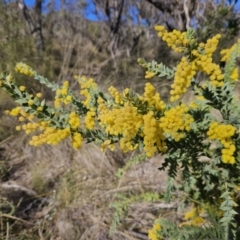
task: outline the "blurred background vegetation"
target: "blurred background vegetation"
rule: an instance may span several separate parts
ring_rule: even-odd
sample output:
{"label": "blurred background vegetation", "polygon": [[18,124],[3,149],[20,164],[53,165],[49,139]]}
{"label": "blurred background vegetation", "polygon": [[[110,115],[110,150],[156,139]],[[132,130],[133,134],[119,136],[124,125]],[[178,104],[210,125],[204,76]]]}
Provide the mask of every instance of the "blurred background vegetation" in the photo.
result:
{"label": "blurred background vegetation", "polygon": [[[191,27],[196,29],[196,35],[199,41],[204,41],[218,33],[222,34],[220,48],[227,48],[239,38],[240,17],[239,12],[240,6],[237,0],[220,1],[206,0],[79,0],[72,1],[60,0],[51,1],[33,0],[32,2],[21,0],[0,1],[0,72],[14,72],[15,64],[20,61],[28,64],[39,73],[51,80],[60,84],[67,79],[75,91],[79,89],[73,78],[75,74],[93,77],[104,91],[112,84],[120,90],[126,87],[130,87],[141,93],[145,83],[143,70],[137,65],[137,59],[143,57],[149,61],[163,62],[169,66],[175,66],[180,56],[172,52],[157,36],[154,30],[155,24],[163,24],[170,32],[174,29],[184,31]],[[147,239],[147,229],[150,228],[155,218],[161,215],[175,216],[175,208],[167,205],[160,207],[162,191],[164,187],[165,175],[157,170],[163,158],[159,156],[131,168],[120,180],[115,178],[115,173],[119,167],[123,167],[131,156],[117,151],[113,153],[101,153],[94,145],[86,145],[79,151],[72,150],[68,142],[56,148],[47,147],[33,148],[27,144],[28,137],[15,132],[16,121],[4,115],[4,111],[15,105],[4,92],[0,92],[0,138],[1,142],[0,169],[0,239],[64,239],[68,240],[81,239]],[[116,200],[116,194],[120,193],[130,197],[148,191],[158,193],[160,200],[150,203],[143,202],[139,205],[130,201],[129,214],[119,220],[119,227],[112,236],[108,233],[113,220],[114,210],[109,206]],[[52,100],[53,94],[26,76],[16,75],[16,83],[26,85],[29,91],[36,92],[41,91],[48,101]],[[159,80],[154,78],[153,82],[163,97],[167,99],[171,81],[163,79]],[[219,56],[217,52],[215,61],[219,63]]]}

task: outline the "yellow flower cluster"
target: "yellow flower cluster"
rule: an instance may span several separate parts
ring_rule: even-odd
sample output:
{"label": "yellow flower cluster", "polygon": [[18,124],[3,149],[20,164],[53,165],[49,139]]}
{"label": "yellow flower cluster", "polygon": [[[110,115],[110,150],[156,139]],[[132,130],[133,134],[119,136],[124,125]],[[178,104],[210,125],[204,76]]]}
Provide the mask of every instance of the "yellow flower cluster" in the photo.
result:
{"label": "yellow flower cluster", "polygon": [[99,114],[98,119],[100,123],[100,127],[101,126],[106,129],[104,130],[108,133],[115,136],[122,135],[122,137],[120,140],[120,146],[123,151],[133,150],[137,147],[136,145],[132,146],[132,139],[137,133],[142,124],[142,116],[138,114],[137,108],[132,106],[128,103],[123,103],[125,104],[121,108],[117,108],[107,109],[104,105],[103,101],[100,97],[98,100],[98,110]]}
{"label": "yellow flower cluster", "polygon": [[235,50],[237,46],[237,45],[238,44],[240,43],[240,39],[239,38],[237,43],[236,45],[235,43],[231,48],[227,49],[223,49],[220,53],[222,56],[221,61],[226,62],[230,57],[232,52],[235,51]]}
{"label": "yellow flower cluster", "polygon": [[72,102],[72,96],[68,94],[69,90],[69,83],[68,81],[64,81],[62,88],[60,88],[56,90],[56,94],[54,104],[55,108],[56,108],[60,107],[61,103],[63,103],[67,105],[68,104],[71,102]]}
{"label": "yellow flower cluster", "polygon": [[204,218],[203,218],[199,215],[204,213],[204,210],[202,209],[192,208],[191,210],[186,213],[185,214],[184,218],[186,221],[180,224],[179,223],[179,227],[187,226],[191,225],[189,226],[200,226],[204,224],[205,222]]}
{"label": "yellow flower cluster", "polygon": [[146,63],[145,60],[144,60],[140,58],[138,60],[139,65],[146,69],[148,69],[145,73],[145,78],[148,79],[149,79],[155,76],[156,74],[156,72],[154,72],[150,69],[149,68],[149,63]]}
{"label": "yellow flower cluster", "polygon": [[80,119],[77,113],[75,112],[71,112],[69,116],[68,122],[70,125],[72,129],[76,130],[80,125]]}
{"label": "yellow flower cluster", "polygon": [[31,98],[28,102],[28,105],[31,106],[34,104],[34,100],[32,99]]}
{"label": "yellow flower cluster", "polygon": [[96,114],[94,109],[89,109],[91,110],[87,112],[85,119],[85,123],[86,127],[90,130],[93,130],[95,125],[95,116]]}
{"label": "yellow flower cluster", "polygon": [[180,31],[174,30],[171,32],[167,32],[167,31],[164,26],[159,26],[159,25],[155,27],[155,30],[158,31],[158,36],[162,38],[162,40],[166,42],[168,46],[172,48],[175,52],[183,52],[183,51],[188,44],[189,46],[190,41],[186,38],[186,32],[181,33]]}
{"label": "yellow flower cluster", "polygon": [[176,71],[174,77],[174,82],[171,86],[172,90],[170,92],[171,96],[170,101],[172,101],[172,102],[179,99],[182,94],[186,92],[188,87],[190,86],[191,80],[194,76],[196,73],[196,66],[194,60],[193,62],[189,62],[186,57],[183,57],[180,62],[177,66]]}
{"label": "yellow flower cluster", "polygon": [[38,98],[41,98],[42,96],[42,92],[41,94],[40,92],[36,94],[37,99]]}
{"label": "yellow flower cluster", "polygon": [[157,224],[154,224],[153,228],[148,231],[148,236],[149,240],[161,240],[162,238],[160,234],[161,229],[161,225],[159,223],[155,223]]}
{"label": "yellow flower cluster", "polygon": [[46,129],[49,124],[49,121],[44,121],[46,122],[30,122],[26,124],[24,124],[21,126],[17,126],[16,128],[19,132],[21,129],[25,131],[27,135],[28,134],[31,133],[37,130],[38,128],[43,131],[44,130]]}
{"label": "yellow flower cluster", "polygon": [[83,139],[80,133],[76,132],[74,134],[73,132],[72,139],[72,144],[74,148],[79,149],[81,147],[83,140]]}
{"label": "yellow flower cluster", "polygon": [[11,111],[7,110],[6,109],[5,114],[8,114],[12,116],[18,116],[20,114],[21,108],[22,107],[15,107],[17,108],[13,108]]}
{"label": "yellow flower cluster", "polygon": [[196,58],[194,61],[195,62],[197,67],[196,69],[204,72],[208,75],[210,76],[210,80],[213,86],[218,87],[220,87],[224,85],[223,80],[224,76],[222,72],[221,71],[220,66],[214,63],[213,62],[212,56],[216,49],[218,44],[221,37],[221,36],[222,35],[218,34],[207,40],[206,44],[202,43],[199,44],[199,47],[203,50],[204,54],[203,54],[196,50],[193,50],[192,53]]}
{"label": "yellow flower cluster", "polygon": [[90,92],[89,92],[91,88],[93,89],[97,89],[97,85],[93,79],[92,78],[88,79],[84,76],[80,78],[78,78],[77,76],[74,78],[77,78],[79,83],[81,87],[80,94],[82,94],[86,98],[84,102],[83,103],[86,107],[90,107],[89,106],[91,100],[91,97]]}
{"label": "yellow flower cluster", "polygon": [[23,74],[29,76],[34,76],[35,73],[32,68],[27,65],[28,64],[22,63],[17,63],[15,69],[15,71]]}
{"label": "yellow flower cluster", "polygon": [[[28,134],[34,132],[38,129],[42,131],[43,131],[43,133],[37,136],[33,136],[29,143],[30,145],[37,146],[47,143],[47,144],[56,145],[60,142],[65,139],[71,135],[71,129],[68,127],[64,129],[56,129],[52,127],[49,127],[49,121],[43,121],[41,122],[29,122],[20,126],[16,126],[16,130],[21,131],[19,130],[24,130],[26,134]],[[12,115],[12,116],[16,116],[20,115],[19,120],[20,121],[29,120],[33,120],[34,116],[25,112],[21,107],[16,107],[10,111],[6,111],[6,113]],[[69,118],[68,122],[73,130],[76,130],[80,125],[80,119],[76,112],[71,112],[69,116]],[[75,131],[72,135],[72,144],[74,148],[80,148],[81,145],[83,140],[81,134]],[[94,126],[94,122],[92,126],[91,124],[93,123],[88,122],[88,125],[89,129]],[[94,112],[88,112],[94,114],[96,113]]]}
{"label": "yellow flower cluster", "polygon": [[[224,86],[223,80],[224,76],[218,64],[213,63],[212,55],[216,49],[221,35],[217,34],[212,39],[208,39],[206,43],[200,43],[198,51],[195,47],[191,52],[191,62],[187,57],[183,57],[180,62],[177,66],[176,71],[174,77],[174,82],[171,86],[172,90],[170,92],[171,96],[170,101],[175,101],[179,99],[183,93],[185,93],[190,85],[192,79],[195,75],[197,71],[202,71],[210,76],[210,80],[213,86],[218,87]],[[190,41],[196,41],[193,39],[189,40],[187,37],[186,32],[181,33],[181,32],[175,30],[172,32],[167,32],[164,26],[156,26],[155,28],[158,32],[158,36],[170,46],[174,51],[179,52],[183,52],[184,49],[189,48]],[[233,77],[236,78],[236,72],[235,70]],[[152,73],[149,72],[150,78]]]}
{"label": "yellow flower cluster", "polygon": [[160,152],[165,152],[166,150],[166,144],[164,141],[165,137],[164,139],[163,133],[160,128],[158,122],[154,117],[154,113],[155,112],[151,111],[150,112],[143,116],[144,126],[143,132],[144,136],[144,152],[145,150],[147,156],[150,157],[154,155],[157,151],[158,150],[162,151]]}
{"label": "yellow flower cluster", "polygon": [[115,145],[111,143],[111,141],[107,139],[107,140],[104,141],[101,145],[101,151],[104,151],[108,148],[113,151],[115,149]]}
{"label": "yellow flower cluster", "polygon": [[146,83],[145,86],[145,90],[143,96],[144,97],[139,99],[141,99],[148,102],[149,106],[150,107],[154,106],[157,110],[164,110],[165,108],[165,103],[161,100],[160,95],[159,93],[156,93],[155,87],[151,84],[150,83]]}
{"label": "yellow flower cluster", "polygon": [[216,50],[217,46],[219,42],[220,37],[221,39],[221,34],[218,34],[216,35],[211,38],[207,40],[206,44],[202,43],[200,43],[200,48],[201,46],[204,50],[206,55],[208,56],[212,56],[212,55]]}
{"label": "yellow flower cluster", "polygon": [[238,81],[239,76],[238,72],[238,68],[236,68],[238,67],[234,68],[230,76],[230,78],[234,81]]}
{"label": "yellow flower cluster", "polygon": [[196,50],[192,50],[192,55],[196,58],[190,62],[188,60],[186,57],[183,57],[180,63],[178,64],[174,78],[174,82],[171,87],[174,89],[171,92],[171,101],[174,101],[180,98],[181,95],[186,92],[187,89],[190,85],[192,77],[193,78],[197,71],[202,71],[210,76],[210,80],[213,86],[220,87],[223,85],[223,80],[224,76],[221,71],[220,67],[216,64],[212,62],[212,55],[215,50],[221,36],[222,35],[218,34],[212,38],[208,40],[206,44],[200,43],[199,45],[205,53],[203,54]]}
{"label": "yellow flower cluster", "polygon": [[71,133],[70,128],[60,129],[55,129],[51,127],[46,127],[45,131],[41,134],[38,136],[33,136],[31,141],[29,143],[30,145],[37,146],[41,145],[46,143],[52,145],[56,145],[63,140],[70,136]]}
{"label": "yellow flower cluster", "polygon": [[38,106],[37,109],[37,111],[41,112],[42,110],[43,112],[43,107],[42,106]]}
{"label": "yellow flower cluster", "polygon": [[176,142],[185,137],[185,135],[184,131],[190,131],[190,124],[195,121],[194,120],[191,115],[187,113],[189,109],[185,104],[182,104],[182,105],[172,108],[164,113],[164,115],[160,120],[159,126],[163,129],[164,133],[166,133],[170,135]]}
{"label": "yellow flower cluster", "polygon": [[229,124],[225,125],[226,124],[220,124],[217,122],[212,122],[210,125],[209,130],[207,133],[209,139],[213,140],[217,140],[221,142],[221,143],[224,147],[222,150],[222,162],[225,163],[235,164],[235,159],[233,155],[236,150],[236,148],[231,138],[235,133],[236,129],[235,127]]}
{"label": "yellow flower cluster", "polygon": [[219,87],[223,86],[224,83],[223,82],[224,76],[220,68],[220,66],[212,62],[213,60],[211,56],[204,55],[200,55],[195,61],[196,61],[197,67],[200,70],[204,72],[208,75],[210,76],[210,81],[214,87]]}
{"label": "yellow flower cluster", "polygon": [[[227,49],[223,49],[220,53],[222,56],[221,60],[222,62],[227,61],[228,61],[228,60],[230,57],[232,53],[232,52],[236,50],[237,44],[234,44],[231,48]],[[239,76],[238,72],[238,68],[236,68],[238,67],[234,68],[230,76],[230,79],[234,81],[238,81]],[[240,38],[238,41],[238,45],[240,42]],[[240,52],[239,50],[238,55]]]}
{"label": "yellow flower cluster", "polygon": [[[40,124],[35,122],[31,123],[23,124],[21,128],[24,130],[25,130],[26,134],[28,134],[35,131],[39,128]],[[19,129],[20,131],[19,127],[17,130]]]}
{"label": "yellow flower cluster", "polygon": [[26,90],[26,87],[24,86],[20,86],[19,89],[22,93],[23,92]]}
{"label": "yellow flower cluster", "polygon": [[155,73],[150,71],[146,71],[145,76],[146,79],[149,79],[155,76],[157,74]]}
{"label": "yellow flower cluster", "polygon": [[118,91],[117,89],[112,86],[108,88],[108,90],[110,94],[115,100],[116,103],[119,104],[123,104],[123,100],[121,95]]}
{"label": "yellow flower cluster", "polygon": [[13,108],[11,111],[7,110],[6,109],[5,114],[8,114],[12,116],[16,116],[20,115],[19,120],[21,122],[25,120],[30,120],[30,121],[34,119],[34,115],[27,113],[20,107],[15,107],[17,108]]}
{"label": "yellow flower cluster", "polygon": [[102,97],[98,97],[97,104],[98,102],[98,109],[97,107],[98,114],[101,114],[108,113],[108,110],[105,104],[105,102],[103,98]]}

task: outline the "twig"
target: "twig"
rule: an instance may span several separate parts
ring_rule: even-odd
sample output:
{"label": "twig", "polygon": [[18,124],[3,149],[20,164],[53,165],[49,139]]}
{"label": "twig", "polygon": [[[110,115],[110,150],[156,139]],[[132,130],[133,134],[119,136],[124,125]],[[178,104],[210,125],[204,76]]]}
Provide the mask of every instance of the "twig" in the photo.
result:
{"label": "twig", "polygon": [[20,221],[27,224],[31,225],[35,225],[34,224],[20,218],[13,216],[12,216],[8,214],[3,213],[2,212],[1,217],[9,218],[15,220]]}

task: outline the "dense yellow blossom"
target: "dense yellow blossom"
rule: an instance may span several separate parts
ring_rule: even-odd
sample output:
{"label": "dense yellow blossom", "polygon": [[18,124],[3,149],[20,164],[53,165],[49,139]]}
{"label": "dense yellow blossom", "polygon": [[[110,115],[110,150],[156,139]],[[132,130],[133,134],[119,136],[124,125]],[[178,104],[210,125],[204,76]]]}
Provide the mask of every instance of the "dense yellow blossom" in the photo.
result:
{"label": "dense yellow blossom", "polygon": [[34,123],[29,123],[22,125],[22,129],[25,130],[26,134],[28,134],[35,131],[40,127],[40,123],[32,122]]}
{"label": "dense yellow blossom", "polygon": [[189,211],[185,213],[184,217],[185,221],[180,224],[179,223],[179,227],[188,226],[200,226],[204,224],[205,223],[205,219],[199,215],[204,214],[204,210],[202,209],[203,208],[199,209],[195,207],[193,208]]}
{"label": "dense yellow blossom", "polygon": [[[172,102],[178,100],[182,94],[186,92],[190,85],[191,81],[195,75],[197,71],[201,71],[209,75],[210,81],[213,86],[218,87],[223,86],[223,82],[224,76],[219,66],[213,62],[212,56],[216,49],[221,35],[217,34],[205,43],[200,43],[199,46],[201,48],[195,48],[191,50],[191,54],[192,58],[189,58],[189,55],[183,57],[180,62],[177,66],[176,71],[174,77],[174,81],[171,86],[172,90],[170,92],[171,97],[170,99]],[[164,26],[156,26],[155,29],[159,32],[158,35],[164,41],[176,52],[182,52],[191,45],[191,43],[196,41],[193,39],[188,39],[185,31],[182,33],[175,30],[172,32],[167,32]]]}
{"label": "dense yellow blossom", "polygon": [[[223,49],[220,53],[222,56],[221,61],[225,62],[226,61],[229,59],[232,53],[232,52],[236,50],[237,44],[238,44],[240,43],[240,39],[238,39],[238,43],[234,44],[234,45],[227,49]],[[239,52],[238,53],[239,55]]]}
{"label": "dense yellow blossom", "polygon": [[80,78],[79,78],[76,76],[81,87],[80,94],[86,97],[85,101],[83,101],[83,104],[87,107],[91,107],[89,106],[91,99],[90,90],[93,89],[97,89],[97,85],[93,79],[92,78],[88,79],[84,76]]}
{"label": "dense yellow blossom", "polygon": [[[34,146],[38,146],[43,144],[47,144],[56,145],[56,144],[70,136],[71,133],[70,128],[60,129],[56,129],[52,127],[49,127],[49,121],[46,121],[42,122],[29,122],[21,126],[17,126],[16,129],[19,130],[24,130],[26,134],[28,134],[34,132],[39,129],[39,130],[43,131],[42,134],[41,134],[37,136],[33,136],[29,144]],[[31,116],[22,110],[20,110],[21,114],[28,118]]]}
{"label": "dense yellow blossom", "polygon": [[209,75],[210,82],[211,82],[213,86],[218,87],[224,86],[222,85],[224,84],[223,82],[224,76],[220,68],[220,66],[212,62],[213,60],[211,56],[203,55],[201,55],[196,61],[197,69],[198,69],[204,72],[208,75]]}
{"label": "dense yellow blossom", "polygon": [[209,56],[213,56],[211,55],[216,51],[217,47],[218,44],[221,37],[221,34],[218,34],[216,35],[211,38],[207,40],[206,44],[202,43],[201,42],[201,47],[204,49],[205,53],[205,55]]}
{"label": "dense yellow blossom", "polygon": [[156,93],[155,87],[151,84],[150,83],[146,83],[145,85],[145,89],[142,100],[148,101],[149,107],[154,107],[158,110],[164,110],[165,108],[165,103],[161,100],[160,95],[159,93]]}
{"label": "dense yellow blossom", "polygon": [[118,91],[117,89],[112,86],[108,88],[108,90],[110,94],[115,100],[116,103],[119,104],[123,104],[123,100],[121,95]]}
{"label": "dense yellow blossom", "polygon": [[208,137],[212,140],[219,140],[224,147],[222,150],[222,161],[223,163],[227,163],[234,164],[235,162],[234,152],[236,151],[236,148],[231,138],[235,133],[236,129],[235,127],[229,124],[220,124],[217,122],[212,122],[207,133]]}
{"label": "dense yellow blossom", "polygon": [[56,108],[60,107],[61,103],[64,103],[66,105],[70,103],[71,101],[72,103],[72,97],[73,96],[69,95],[69,83],[68,81],[64,81],[62,88],[57,89],[56,92],[55,98],[54,105]]}
{"label": "dense yellow blossom", "polygon": [[119,136],[117,135],[122,135],[122,138],[120,140],[120,145],[121,149],[125,151],[134,149],[135,145],[133,147],[131,142],[132,138],[136,135],[143,122],[142,116],[138,113],[137,108],[132,106],[128,103],[124,103],[124,104],[125,105],[120,108],[116,108],[108,109],[104,106],[104,104],[101,99],[101,98],[97,101],[99,102],[98,111],[99,112],[98,119],[100,123],[100,126],[102,126],[108,134]]}
{"label": "dense yellow blossom", "polygon": [[6,109],[5,114],[8,114],[12,116],[16,116],[20,115],[21,118],[20,119],[21,122],[24,117],[24,119],[33,120],[34,116],[34,115],[26,113],[22,108],[18,106],[18,107],[13,108],[11,111],[7,110]]}
{"label": "dense yellow blossom", "polygon": [[147,156],[150,157],[154,155],[157,151],[158,150],[161,152],[165,152],[166,150],[166,144],[164,141],[165,137],[164,139],[163,133],[160,128],[158,122],[154,117],[154,115],[153,111],[150,111],[150,112],[143,116],[144,126],[143,132],[144,136],[144,152],[145,150]]}
{"label": "dense yellow blossom", "polygon": [[194,61],[190,63],[186,57],[183,57],[180,62],[177,66],[176,71],[174,77],[174,82],[171,86],[172,90],[170,91],[171,97],[170,99],[172,102],[179,99],[180,98],[182,94],[186,92],[188,87],[190,86],[191,80],[194,76],[196,73],[196,66]]}
{"label": "dense yellow blossom", "polygon": [[157,224],[154,224],[153,228],[148,231],[148,236],[149,240],[161,240],[162,238],[160,233],[161,231],[161,225],[159,223],[155,223]]}
{"label": "dense yellow blossom", "polygon": [[75,112],[71,112],[69,116],[68,124],[69,123],[71,127],[71,128],[75,130],[76,129],[80,126],[80,119],[77,113]]}
{"label": "dense yellow blossom", "polygon": [[27,65],[28,64],[22,63],[17,63],[15,69],[15,71],[26,75],[29,76],[33,76],[35,73],[32,68]]}
{"label": "dense yellow blossom", "polygon": [[51,127],[47,127],[42,134],[41,134],[37,136],[33,136],[32,139],[29,143],[30,145],[37,146],[44,144],[56,145],[63,140],[70,136],[71,132],[70,133],[70,128],[60,129],[56,129]]}
{"label": "dense yellow blossom", "polygon": [[199,44],[200,48],[201,48],[203,53],[200,52],[196,50],[193,50],[192,53],[196,58],[192,61],[195,63],[195,70],[198,70],[203,72],[209,75],[210,81],[214,87],[219,87],[223,86],[223,80],[224,76],[218,64],[213,63],[213,59],[212,56],[216,49],[218,44],[221,37],[221,36],[222,35],[218,34],[213,37],[212,38],[207,40],[206,44],[202,43]]}
{"label": "dense yellow blossom", "polygon": [[182,34],[180,31],[174,30],[171,32],[167,32],[167,31],[164,26],[157,26],[156,25],[155,30],[158,31],[158,36],[162,38],[162,40],[166,42],[168,46],[172,48],[175,52],[183,52],[186,46],[189,45],[190,41],[190,40],[186,38],[186,32],[182,32]]}
{"label": "dense yellow blossom", "polygon": [[17,108],[13,108],[11,111],[7,111],[4,113],[11,115],[12,116],[16,116],[20,114],[21,108],[22,107],[15,107]]}
{"label": "dense yellow blossom", "polygon": [[85,119],[85,123],[86,127],[90,130],[93,130],[94,129],[95,121],[95,117],[96,113],[95,113],[94,109],[91,109],[91,110],[87,112]]}
{"label": "dense yellow blossom", "polygon": [[194,120],[191,115],[187,113],[189,109],[185,104],[182,104],[165,112],[164,115],[160,120],[159,126],[163,129],[164,133],[169,134],[175,141],[179,141],[181,139],[185,137],[185,135],[184,131],[190,131],[190,125]]}
{"label": "dense yellow blossom", "polygon": [[79,149],[81,147],[83,140],[83,139],[80,133],[76,132],[72,135],[72,144],[74,148]]}
{"label": "dense yellow blossom", "polygon": [[103,98],[102,97],[98,97],[97,104],[98,102],[98,110],[97,108],[98,112],[99,113],[103,114],[108,112],[107,105],[106,107],[105,102]]}

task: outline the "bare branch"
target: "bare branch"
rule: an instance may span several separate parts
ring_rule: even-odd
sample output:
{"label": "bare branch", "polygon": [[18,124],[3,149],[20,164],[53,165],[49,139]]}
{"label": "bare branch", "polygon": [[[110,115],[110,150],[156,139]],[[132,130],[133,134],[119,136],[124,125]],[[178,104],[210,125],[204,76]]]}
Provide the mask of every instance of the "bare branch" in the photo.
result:
{"label": "bare branch", "polygon": [[24,18],[28,25],[31,34],[31,36],[32,34],[36,41],[36,46],[39,52],[40,52],[44,50],[44,40],[42,32],[42,16],[41,18],[42,10],[42,0],[36,0],[35,8],[36,20],[36,24],[34,21],[31,16],[29,12],[29,10],[24,2],[24,0],[17,0],[19,9],[21,9]]}

